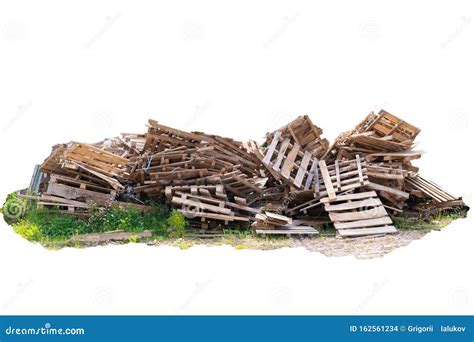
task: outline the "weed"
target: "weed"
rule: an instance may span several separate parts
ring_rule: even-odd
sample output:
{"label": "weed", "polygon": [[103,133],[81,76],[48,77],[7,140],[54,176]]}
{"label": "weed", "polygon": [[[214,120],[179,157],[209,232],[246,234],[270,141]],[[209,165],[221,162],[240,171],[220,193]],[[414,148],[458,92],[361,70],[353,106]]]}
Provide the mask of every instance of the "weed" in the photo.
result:
{"label": "weed", "polygon": [[249,248],[245,245],[241,244],[237,245],[235,245],[234,248],[238,250],[243,250]]}
{"label": "weed", "polygon": [[14,231],[21,236],[29,241],[35,242],[39,242],[43,240],[43,236],[38,226],[29,222],[26,220],[22,220],[18,222],[13,226]]}
{"label": "weed", "polygon": [[167,220],[167,223],[170,230],[170,236],[182,238],[184,236],[186,225],[186,220],[184,216],[181,213],[177,211],[173,211],[170,216]]}

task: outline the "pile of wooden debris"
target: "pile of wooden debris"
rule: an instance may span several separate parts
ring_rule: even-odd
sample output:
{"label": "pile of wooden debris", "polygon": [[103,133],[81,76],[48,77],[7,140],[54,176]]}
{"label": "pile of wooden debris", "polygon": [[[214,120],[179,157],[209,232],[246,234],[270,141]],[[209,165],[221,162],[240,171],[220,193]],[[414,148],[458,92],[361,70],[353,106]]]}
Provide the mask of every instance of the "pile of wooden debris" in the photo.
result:
{"label": "pile of wooden debris", "polygon": [[314,125],[308,116],[301,116],[279,129],[267,134],[263,145],[254,141],[242,142],[219,136],[196,132],[187,132],[162,125],[150,119],[146,134],[126,134],[94,144],[73,142],[54,146],[51,154],[42,165],[37,166],[30,185],[30,195],[19,195],[36,201],[39,207],[50,207],[68,214],[88,216],[92,207],[101,210],[110,206],[129,207],[143,211],[151,209],[150,203],[169,203],[187,217],[190,226],[198,232],[212,232],[224,227],[245,229],[251,227],[261,234],[286,234],[315,235],[323,224],[333,224],[339,236],[348,237],[393,233],[397,232],[391,220],[402,212],[430,213],[441,208],[456,208],[465,206],[462,199],[449,194],[437,185],[419,175],[418,168],[412,165],[411,161],[420,157],[422,152],[413,150],[414,140],[421,130],[382,110],[377,114],[371,113],[351,131],[341,134],[331,146],[322,136],[322,129]]}

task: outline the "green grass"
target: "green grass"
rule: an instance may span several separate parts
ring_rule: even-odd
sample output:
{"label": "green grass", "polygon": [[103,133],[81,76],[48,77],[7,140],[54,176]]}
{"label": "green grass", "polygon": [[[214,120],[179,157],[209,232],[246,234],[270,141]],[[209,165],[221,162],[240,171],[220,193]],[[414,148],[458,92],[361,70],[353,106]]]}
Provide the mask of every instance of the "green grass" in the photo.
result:
{"label": "green grass", "polygon": [[[35,203],[18,198],[15,194],[10,194],[1,209],[5,221],[12,226],[14,231],[26,239],[33,242],[48,243],[63,242],[69,240],[72,236],[80,234],[99,233],[120,230],[127,232],[136,233],[146,230],[152,231],[154,238],[183,237],[187,222],[183,215],[166,205],[154,205],[151,211],[142,213],[135,209],[111,207],[105,210],[91,210],[88,218],[83,219],[70,215],[58,213],[49,209],[37,209]],[[137,242],[137,236],[132,237],[129,242]]]}
{"label": "green grass", "polygon": [[436,215],[432,216],[428,219],[423,219],[419,217],[408,217],[403,215],[394,219],[394,224],[397,229],[402,230],[439,230],[445,227],[455,220],[462,217],[466,217],[466,210],[447,210],[445,211],[439,211]]}

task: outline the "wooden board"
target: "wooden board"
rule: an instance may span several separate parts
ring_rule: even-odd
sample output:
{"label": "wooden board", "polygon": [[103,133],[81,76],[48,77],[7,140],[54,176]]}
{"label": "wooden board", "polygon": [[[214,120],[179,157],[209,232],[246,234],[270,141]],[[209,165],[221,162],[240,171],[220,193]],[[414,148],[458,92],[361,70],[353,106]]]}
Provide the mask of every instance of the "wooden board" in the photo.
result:
{"label": "wooden board", "polygon": [[291,172],[292,171],[295,164],[295,160],[298,155],[299,149],[300,151],[300,146],[296,143],[291,150],[286,158],[281,171],[281,175],[285,178],[289,180]]}
{"label": "wooden board", "polygon": [[389,226],[387,226],[372,228],[347,229],[339,230],[338,233],[343,237],[357,237],[371,235],[392,234],[398,232],[396,228],[393,226],[387,225]]}
{"label": "wooden board", "polygon": [[317,235],[320,233],[316,229],[310,226],[302,226],[286,225],[273,229],[257,229],[255,230],[257,234],[268,235],[290,235],[288,236],[295,235]]}

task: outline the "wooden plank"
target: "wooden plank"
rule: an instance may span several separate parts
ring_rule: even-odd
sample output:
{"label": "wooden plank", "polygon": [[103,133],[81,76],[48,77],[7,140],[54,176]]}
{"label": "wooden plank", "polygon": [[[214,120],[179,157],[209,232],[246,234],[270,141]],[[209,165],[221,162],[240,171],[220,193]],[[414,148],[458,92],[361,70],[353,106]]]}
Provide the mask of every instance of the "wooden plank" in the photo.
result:
{"label": "wooden plank", "polygon": [[334,222],[352,221],[369,219],[373,219],[383,217],[388,215],[384,207],[380,206],[374,208],[362,211],[346,212],[347,213],[330,212],[329,215],[330,219]]}
{"label": "wooden plank", "polygon": [[140,232],[126,232],[122,231],[99,233],[83,234],[79,235],[75,235],[71,237],[70,241],[83,242],[98,242],[117,241],[121,241],[130,239],[133,236],[137,238],[143,238],[152,236],[152,231],[147,230]]}
{"label": "wooden plank", "polygon": [[[340,201],[355,200],[369,198],[373,197],[377,197],[377,193],[374,191],[367,191],[369,192],[364,192],[360,193],[343,195],[338,195],[336,201]],[[321,201],[323,203],[327,203],[331,201],[327,198],[322,198]]]}
{"label": "wooden plank", "polygon": [[374,178],[381,179],[387,179],[404,180],[405,178],[403,175],[399,174],[384,173],[374,172],[367,172],[367,175]]}
{"label": "wooden plank", "polygon": [[304,177],[306,173],[306,170],[309,164],[309,163],[312,156],[311,152],[305,151],[303,158],[294,181],[294,185],[298,188],[300,188]]}
{"label": "wooden plank", "polygon": [[386,216],[384,217],[376,218],[372,219],[362,220],[350,222],[338,223],[334,223],[335,228],[339,230],[351,228],[355,228],[368,227],[375,226],[392,224],[393,223],[390,217]]}
{"label": "wooden plank", "polygon": [[336,199],[336,196],[335,191],[333,187],[331,179],[328,172],[327,166],[324,160],[320,160],[322,161],[319,161],[319,167],[321,172],[328,196],[329,200],[331,201]]}
{"label": "wooden plank", "polygon": [[461,197],[457,197],[446,191],[438,185],[435,183],[422,177],[418,175],[419,176],[415,177],[416,179],[427,183],[432,186],[436,189],[438,189],[440,193],[442,193],[446,196],[452,200],[457,200]]}
{"label": "wooden plank", "polygon": [[337,232],[343,237],[353,237],[371,235],[386,234],[390,234],[397,233],[397,229],[393,226],[386,226],[382,227],[369,228],[351,229],[344,229]]}
{"label": "wooden plank", "polygon": [[336,186],[338,191],[340,191],[341,185],[340,173],[339,166],[339,160],[335,160],[335,164],[336,180]]}
{"label": "wooden plank", "polygon": [[[318,164],[318,160],[317,158],[313,158],[312,165],[309,172],[308,176],[306,179],[305,185],[304,189],[306,190],[310,189],[313,179],[318,172],[318,168],[317,170]],[[319,192],[319,189],[318,190]]]}
{"label": "wooden plank", "polygon": [[319,233],[318,231],[304,230],[300,231],[286,230],[282,230],[272,229],[262,230],[258,229],[257,228],[256,233],[261,234],[267,234],[284,235],[288,235],[286,234],[293,235],[318,235]]}
{"label": "wooden plank", "polygon": [[277,221],[281,221],[286,223],[284,224],[290,224],[292,223],[292,219],[288,217],[274,213],[270,212],[265,212],[264,215],[265,215],[272,220]]}
{"label": "wooden plank", "polygon": [[366,207],[373,207],[382,205],[382,202],[377,198],[368,198],[370,199],[365,199],[358,201],[336,204],[331,205],[328,203],[325,204],[325,209],[327,212],[334,211],[348,210]]}
{"label": "wooden plank", "polygon": [[93,191],[76,188],[62,184],[59,184],[50,182],[47,191],[48,194],[66,198],[67,199],[72,199],[83,198],[94,201],[98,204],[104,206],[111,203],[113,196],[114,195],[95,192]]}
{"label": "wooden plank", "polygon": [[281,174],[284,178],[289,179],[291,174],[291,172],[294,166],[294,163],[300,149],[300,145],[296,144],[294,144],[285,161],[282,168]]}
{"label": "wooden plank", "polygon": [[368,188],[379,191],[383,191],[405,199],[408,199],[409,197],[409,193],[396,189],[386,186],[372,182],[368,182],[370,183],[367,185]]}
{"label": "wooden plank", "polygon": [[357,153],[356,157],[358,173],[359,177],[359,181],[362,186],[363,183],[363,177],[361,165],[360,157]]}
{"label": "wooden plank", "polygon": [[277,145],[279,141],[280,135],[281,137],[281,132],[279,131],[277,131],[274,135],[273,139],[270,145],[262,162],[266,164],[269,164],[272,158]]}
{"label": "wooden plank", "polygon": [[315,170],[315,180],[314,178],[315,190],[318,195],[320,191],[320,186],[319,171],[318,169],[319,165],[319,161],[316,157],[315,161],[316,165]]}
{"label": "wooden plank", "polygon": [[273,170],[278,171],[280,170],[280,167],[283,160],[285,156],[286,151],[290,143],[290,139],[289,138],[285,138],[280,147],[280,149],[278,153],[277,159],[274,164],[273,166]]}

